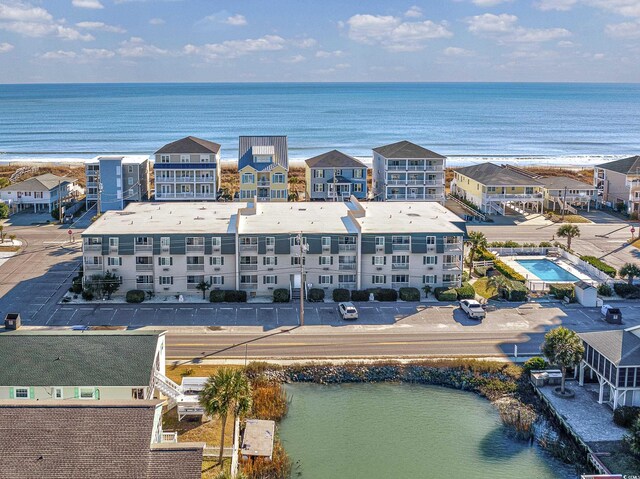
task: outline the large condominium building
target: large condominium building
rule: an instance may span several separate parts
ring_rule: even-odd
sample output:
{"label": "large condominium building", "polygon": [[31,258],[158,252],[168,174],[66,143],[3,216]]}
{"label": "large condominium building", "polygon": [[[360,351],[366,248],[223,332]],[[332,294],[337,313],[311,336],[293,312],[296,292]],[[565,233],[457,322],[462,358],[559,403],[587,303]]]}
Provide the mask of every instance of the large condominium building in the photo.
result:
{"label": "large condominium building", "polygon": [[444,171],[446,163],[446,157],[422,147],[407,141],[403,141],[380,147],[373,149],[373,190],[374,198],[378,200],[397,201],[418,200],[444,202],[445,196],[445,188]]}
{"label": "large condominium building", "polygon": [[220,182],[218,166],[220,158],[220,144],[190,136],[165,145],[155,152],[155,161],[154,165],[155,177],[155,200],[216,200]]}
{"label": "large condominium building", "polygon": [[240,200],[250,200],[257,197],[259,201],[288,201],[288,149],[286,136],[239,136],[238,171],[240,179],[240,190],[239,194]]}
{"label": "large condominium building", "polygon": [[640,211],[640,156],[634,156],[598,165],[594,168],[594,184],[598,190],[598,194],[601,203],[607,206],[622,210],[630,214],[638,214]]}
{"label": "large condominium building", "polygon": [[348,200],[352,195],[359,199],[367,199],[367,166],[359,160],[336,150],[328,152],[306,160],[305,164],[306,198],[312,200],[325,200],[329,201],[342,200]]}
{"label": "large condominium building", "polygon": [[[405,286],[419,287],[458,286],[461,280],[465,222],[439,204],[422,202],[361,203],[353,196],[349,202],[276,203],[222,204],[131,204],[124,212],[110,212],[98,219],[82,234],[85,277],[110,271],[122,278],[122,290],[141,289],[163,294],[175,294],[194,291],[201,281],[209,281],[214,289],[243,289],[251,295],[269,295],[276,288],[290,288],[293,293],[305,283],[307,287],[361,289],[377,287],[398,288]],[[301,277],[301,260],[305,265],[305,279]],[[300,244],[304,245],[302,259]]]}
{"label": "large condominium building", "polygon": [[147,156],[101,156],[88,160],[85,164],[86,182],[86,199],[88,208],[98,205],[99,213],[111,210],[121,210],[130,202],[141,201],[148,198],[148,194],[150,187],[150,181],[149,160]]}

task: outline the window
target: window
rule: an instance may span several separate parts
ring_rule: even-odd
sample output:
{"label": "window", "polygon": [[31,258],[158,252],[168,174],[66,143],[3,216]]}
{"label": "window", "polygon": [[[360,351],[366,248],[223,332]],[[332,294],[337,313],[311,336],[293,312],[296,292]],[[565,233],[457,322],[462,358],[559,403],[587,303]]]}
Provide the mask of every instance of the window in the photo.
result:
{"label": "window", "polygon": [[437,283],[437,275],[426,275],[424,276],[423,277],[423,283],[426,284],[433,284]]}
{"label": "window", "polygon": [[200,161],[201,163],[205,163],[209,162],[209,155],[201,155],[200,157]]}
{"label": "window", "polygon": [[340,169],[334,169],[334,175],[337,176],[341,176],[342,174],[342,170]]}
{"label": "window", "polygon": [[[300,238],[297,236],[295,236],[290,238],[290,246],[292,247],[296,246],[300,246]],[[306,245],[307,243],[307,239],[306,237],[302,237],[302,241],[303,245]]]}
{"label": "window", "polygon": [[443,258],[443,263],[451,265],[452,264],[460,264],[462,258],[458,255],[445,255]]}
{"label": "window", "polygon": [[316,178],[324,178],[324,170],[320,169],[314,169],[313,172],[313,177]]}
{"label": "window", "polygon": [[364,170],[360,169],[354,169],[353,173],[353,177],[356,178],[363,178],[363,174]]}
{"label": "window", "polygon": [[128,165],[128,173],[132,174],[134,172],[134,168],[133,165]]}
{"label": "window", "polygon": [[313,186],[314,192],[321,193],[319,192],[324,192],[324,184],[322,183],[315,183]]}
{"label": "window", "polygon": [[118,248],[119,242],[119,238],[117,237],[110,237],[109,240],[109,247],[112,248]]}
{"label": "window", "polygon": [[204,257],[202,256],[187,256],[187,265],[204,265]]}
{"label": "window", "polygon": [[87,265],[102,265],[102,257],[98,256],[85,256],[84,259],[84,263]]}
{"label": "window", "polygon": [[107,262],[108,266],[122,266],[122,258],[120,257],[107,257],[108,261]]}
{"label": "window", "polygon": [[272,162],[272,156],[270,155],[254,155],[253,157],[253,161],[257,163],[265,163]]}
{"label": "window", "polygon": [[275,245],[275,237],[266,237],[265,239],[265,243],[267,248],[273,248]]}
{"label": "window", "polygon": [[95,397],[95,389],[93,388],[80,388],[79,393],[79,398],[82,399],[94,399]]}
{"label": "window", "polygon": [[241,256],[240,259],[240,265],[257,265],[258,256]]}
{"label": "window", "polygon": [[392,283],[408,283],[409,281],[409,275],[392,275]]}
{"label": "window", "polygon": [[325,249],[330,248],[331,244],[331,237],[322,237],[321,240],[322,248]]}
{"label": "window", "polygon": [[173,264],[173,257],[164,257],[160,256],[162,257],[158,257],[158,265],[161,266],[172,266]]}
{"label": "window", "polygon": [[153,264],[152,259],[154,257],[148,256],[136,256],[136,265],[151,265]]}
{"label": "window", "polygon": [[90,238],[85,238],[84,241],[85,245],[101,245],[102,243],[102,239],[99,237],[88,237]]}
{"label": "window", "polygon": [[433,265],[437,264],[437,256],[424,256],[423,259],[423,264],[426,265]]}
{"label": "window", "polygon": [[240,283],[243,284],[257,284],[257,275],[241,275],[240,278]]}
{"label": "window", "polygon": [[212,256],[214,257],[210,257],[210,265],[215,266],[220,266],[224,265],[224,258],[221,256]]}
{"label": "window", "polygon": [[372,259],[372,264],[376,266],[381,266],[386,264],[386,257],[384,256],[373,256]]}
{"label": "window", "polygon": [[135,245],[138,246],[147,246],[152,245],[152,238],[146,237],[136,237],[135,240]]}
{"label": "window", "polygon": [[132,177],[128,177],[127,182],[128,186],[132,186],[133,184],[133,179]]}
{"label": "window", "polygon": [[188,276],[187,277],[187,285],[196,285],[204,281],[204,276],[202,275],[190,275]]}
{"label": "window", "polygon": [[352,275],[339,275],[339,283],[355,283],[356,281],[356,275],[350,274]]}
{"label": "window", "polygon": [[[291,259],[291,265],[300,265],[300,256],[292,256]],[[303,257],[303,264],[306,264],[306,257]]]}
{"label": "window", "polygon": [[189,163],[190,159],[189,155],[181,155],[180,158],[181,163]]}
{"label": "window", "polygon": [[426,244],[429,245],[435,245],[436,243],[436,237],[434,236],[427,236],[426,239]]}
{"label": "window", "polygon": [[257,246],[258,238],[256,237],[243,237],[241,238],[240,239],[240,245],[243,246]]}
{"label": "window", "polygon": [[159,284],[165,286],[174,284],[173,277],[171,276],[160,276],[159,279]]}
{"label": "window", "polygon": [[241,182],[244,184],[250,184],[255,182],[254,179],[254,175],[251,173],[243,173],[241,178]]}
{"label": "window", "polygon": [[136,284],[140,285],[141,284],[153,284],[153,276],[149,275],[137,275],[136,278]]}
{"label": "window", "polygon": [[54,387],[53,389],[53,393],[52,395],[54,399],[63,399],[63,388],[59,387]]}
{"label": "window", "polygon": [[333,280],[332,282],[333,277],[330,275],[320,275],[319,278],[319,282],[321,285],[325,285],[332,284]]}
{"label": "window", "polygon": [[395,245],[409,245],[410,243],[410,237],[408,236],[392,236],[392,244]]}
{"label": "window", "polygon": [[333,259],[332,256],[320,256],[319,259],[319,264],[322,265],[329,265],[333,263]]}
{"label": "window", "polygon": [[30,389],[21,387],[19,388],[15,388],[15,398],[18,399],[29,399],[29,390]]}
{"label": "window", "polygon": [[277,284],[277,276],[273,275],[268,275],[263,277],[263,284]]}
{"label": "window", "polygon": [[373,275],[372,278],[372,283],[375,284],[385,284],[386,282],[386,276],[384,275]]}
{"label": "window", "polygon": [[356,192],[362,192],[363,190],[363,185],[360,183],[355,183],[353,186],[353,191]]}
{"label": "window", "polygon": [[287,198],[287,190],[283,189],[279,189],[275,190],[271,190],[271,198],[274,199],[283,199]]}
{"label": "window", "polygon": [[160,162],[163,163],[170,163],[170,155],[161,155],[160,158]]}
{"label": "window", "polygon": [[385,238],[381,236],[377,236],[376,238],[375,236],[375,245],[378,247],[384,247],[385,243]]}
{"label": "window", "polygon": [[217,276],[210,276],[210,284],[213,286],[219,286],[224,284],[224,277],[220,275],[215,275]]}
{"label": "window", "polygon": [[132,391],[132,399],[137,400],[141,400],[145,399],[144,394],[144,388],[133,388]]}
{"label": "window", "polygon": [[460,275],[456,274],[444,274],[443,277],[443,282],[447,283],[450,282],[458,282],[460,279]]}
{"label": "window", "polygon": [[281,173],[275,173],[273,176],[273,183],[285,184],[285,175]]}
{"label": "window", "polygon": [[170,247],[170,237],[161,237],[160,241],[161,249],[164,250],[168,250]]}
{"label": "window", "polygon": [[212,246],[215,250],[216,249],[221,247],[221,237],[213,237],[212,240]]}
{"label": "window", "polygon": [[268,266],[273,266],[277,265],[277,257],[275,256],[267,256],[263,257],[263,265]]}
{"label": "window", "polygon": [[400,265],[400,264],[404,265],[408,265],[409,263],[409,256],[407,255],[393,255],[392,258],[392,263],[395,265]]}
{"label": "window", "polygon": [[186,240],[186,246],[204,247],[204,237],[187,237]]}

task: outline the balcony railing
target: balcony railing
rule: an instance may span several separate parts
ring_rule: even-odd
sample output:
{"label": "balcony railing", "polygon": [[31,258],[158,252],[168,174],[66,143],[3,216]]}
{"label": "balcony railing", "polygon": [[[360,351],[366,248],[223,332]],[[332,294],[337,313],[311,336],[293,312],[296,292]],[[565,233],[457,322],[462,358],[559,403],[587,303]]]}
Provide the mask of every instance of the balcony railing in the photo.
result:
{"label": "balcony railing", "polygon": [[391,286],[393,289],[398,289],[403,287],[407,287],[409,286],[409,282],[393,282],[392,281]]}
{"label": "balcony railing", "polygon": [[460,270],[461,268],[461,267],[460,263],[444,263],[443,265],[443,269],[446,270]]}
{"label": "balcony railing", "polygon": [[258,201],[260,201],[265,202],[270,201],[271,198],[268,196],[258,196]]}
{"label": "balcony railing", "polygon": [[436,200],[438,201],[444,199],[444,196],[441,194],[390,194],[386,197],[391,200]]}
{"label": "balcony railing", "polygon": [[83,247],[84,251],[102,251],[102,245],[100,244],[87,244],[85,243]]}
{"label": "balcony railing", "polygon": [[258,265],[256,264],[240,264],[240,270],[243,271],[257,271],[258,267]]}
{"label": "balcony railing", "polygon": [[499,200],[516,200],[527,199],[525,200],[540,199],[544,198],[542,193],[520,194],[501,194],[487,193],[483,196],[486,201]]}
{"label": "balcony railing", "polygon": [[355,270],[356,268],[356,263],[340,263],[339,266],[339,270]]}
{"label": "balcony railing", "polygon": [[240,283],[240,289],[243,290],[248,290],[257,289],[257,283]]}
{"label": "balcony railing", "polygon": [[353,289],[356,287],[356,283],[354,282],[346,282],[341,283],[338,283],[338,288],[343,289]]}
{"label": "balcony railing", "polygon": [[103,268],[103,264],[85,263],[84,266],[84,270],[93,270],[91,271],[102,270]]}
{"label": "balcony railing", "polygon": [[392,244],[392,251],[410,251],[410,244]]}
{"label": "balcony railing", "polygon": [[257,185],[257,186],[262,187],[266,187],[270,186],[270,180],[258,180]]}
{"label": "balcony railing", "polygon": [[339,244],[339,252],[351,251],[355,251],[356,249],[356,244]]}
{"label": "balcony railing", "polygon": [[136,271],[153,271],[153,264],[136,264]]}
{"label": "balcony railing", "polygon": [[205,193],[186,192],[172,193],[166,193],[156,191],[156,199],[208,199],[215,198],[215,192]]}
{"label": "balcony railing", "polygon": [[194,271],[204,271],[204,264],[187,264],[187,271],[191,272]]}
{"label": "balcony railing", "polygon": [[387,185],[405,185],[407,180],[405,179],[391,179],[387,180]]}
{"label": "balcony railing", "polygon": [[152,252],[153,250],[153,245],[135,245],[134,247],[134,251],[135,253],[144,252]]}
{"label": "balcony railing", "polygon": [[136,283],[136,288],[145,291],[152,291],[154,288],[154,284],[152,283]]}
{"label": "balcony railing", "polygon": [[241,252],[242,251],[257,251],[257,244],[240,244],[239,248]]}
{"label": "balcony railing", "polygon": [[445,243],[444,246],[444,250],[447,251],[461,251],[462,249],[462,243]]}
{"label": "balcony railing", "polygon": [[164,430],[161,434],[160,442],[163,443],[177,443],[178,441],[178,434],[176,431],[170,432],[164,432]]}
{"label": "balcony railing", "polygon": [[392,263],[392,269],[408,269],[409,267],[409,263]]}
{"label": "balcony railing", "polygon": [[192,252],[204,252],[205,248],[204,245],[186,245],[186,247],[185,249],[187,253]]}

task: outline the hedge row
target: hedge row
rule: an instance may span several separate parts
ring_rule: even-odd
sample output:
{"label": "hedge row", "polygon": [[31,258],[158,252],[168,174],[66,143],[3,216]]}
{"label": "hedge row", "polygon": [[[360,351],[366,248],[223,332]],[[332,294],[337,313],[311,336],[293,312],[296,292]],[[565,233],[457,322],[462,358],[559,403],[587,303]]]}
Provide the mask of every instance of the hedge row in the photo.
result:
{"label": "hedge row", "polygon": [[399,291],[399,296],[401,300],[406,301],[420,301],[420,292],[417,288],[411,287],[402,287]]}
{"label": "hedge row", "polygon": [[494,268],[508,278],[514,281],[518,281],[524,283],[526,280],[526,278],[502,261],[500,260],[494,260]]}
{"label": "hedge row", "polygon": [[247,295],[246,291],[230,290],[211,290],[209,297],[210,302],[247,302]]}
{"label": "hedge row", "polygon": [[630,285],[627,283],[614,283],[614,290],[618,296],[628,299],[636,299],[640,298],[640,288],[635,285]]}
{"label": "hedge row", "polygon": [[451,289],[444,287],[438,287],[434,289],[434,294],[436,298],[440,301],[456,301],[458,298],[458,293],[455,289]]}
{"label": "hedge row", "polygon": [[127,303],[142,303],[144,300],[146,295],[144,291],[140,290],[129,290],[131,291],[127,291],[126,296],[125,298]]}
{"label": "hedge row", "polygon": [[285,303],[289,302],[290,298],[290,293],[288,289],[284,288],[278,288],[273,291],[273,302],[276,303]]}
{"label": "hedge row", "polygon": [[474,299],[475,297],[475,291],[472,285],[466,282],[461,284],[463,285],[455,290],[457,294],[457,298],[460,299]]}
{"label": "hedge row", "polygon": [[560,283],[558,284],[550,284],[549,287],[550,294],[554,296],[557,299],[562,300],[566,297],[573,299],[575,295],[575,292],[573,284]]}
{"label": "hedge row", "polygon": [[580,257],[580,259],[588,263],[606,274],[612,278],[615,278],[617,273],[616,269],[603,261],[594,256],[585,255]]}

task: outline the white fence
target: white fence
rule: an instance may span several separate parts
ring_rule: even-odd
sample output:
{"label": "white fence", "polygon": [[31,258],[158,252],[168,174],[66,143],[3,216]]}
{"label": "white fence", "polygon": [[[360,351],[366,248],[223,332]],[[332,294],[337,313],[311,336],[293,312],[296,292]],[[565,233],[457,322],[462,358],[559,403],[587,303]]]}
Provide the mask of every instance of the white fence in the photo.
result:
{"label": "white fence", "polygon": [[596,278],[600,281],[604,283],[609,283],[613,281],[611,277],[590,264],[580,259],[579,257],[564,250],[561,250],[561,257],[565,259],[575,265],[579,269],[583,271],[592,277]]}
{"label": "white fence", "polygon": [[512,247],[514,248],[506,247],[488,247],[487,249],[491,252],[500,256],[514,256],[521,255],[542,256],[553,255],[558,253],[559,248],[555,247]]}

